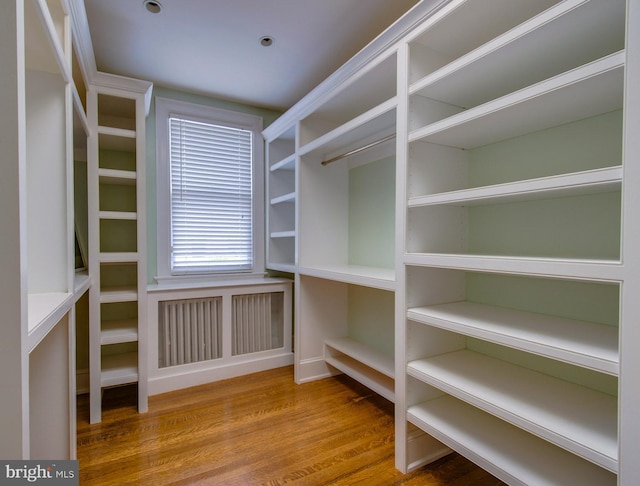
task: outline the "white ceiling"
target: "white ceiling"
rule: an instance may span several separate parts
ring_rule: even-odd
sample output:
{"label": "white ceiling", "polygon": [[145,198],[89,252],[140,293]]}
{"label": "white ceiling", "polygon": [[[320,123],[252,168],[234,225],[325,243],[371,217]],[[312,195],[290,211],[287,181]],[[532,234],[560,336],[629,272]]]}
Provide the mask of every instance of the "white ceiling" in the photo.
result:
{"label": "white ceiling", "polygon": [[[101,71],[151,81],[158,85],[283,111],[290,107],[419,1],[415,0],[159,0],[163,10],[158,14],[150,14],[143,5],[143,0],[85,0],[85,4],[97,67]],[[264,47],[259,43],[262,36],[270,36],[275,40],[271,47]]]}

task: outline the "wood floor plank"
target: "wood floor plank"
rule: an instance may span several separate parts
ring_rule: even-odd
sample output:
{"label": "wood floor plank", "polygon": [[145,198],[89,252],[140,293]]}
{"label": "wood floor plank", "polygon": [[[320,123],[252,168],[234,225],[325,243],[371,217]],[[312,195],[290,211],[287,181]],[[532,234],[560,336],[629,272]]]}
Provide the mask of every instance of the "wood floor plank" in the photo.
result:
{"label": "wood floor plank", "polygon": [[394,468],[394,439],[393,404],[345,376],[330,378],[301,385],[294,384],[292,366],[151,397],[147,414],[137,414],[135,389],[124,387],[106,390],[103,402],[103,422],[93,425],[88,424],[89,404],[87,395],[78,397],[78,456],[80,467],[80,484],[93,486],[112,485],[202,485],[247,486],[320,485],[491,486],[504,484],[459,455],[453,454],[405,476]]}

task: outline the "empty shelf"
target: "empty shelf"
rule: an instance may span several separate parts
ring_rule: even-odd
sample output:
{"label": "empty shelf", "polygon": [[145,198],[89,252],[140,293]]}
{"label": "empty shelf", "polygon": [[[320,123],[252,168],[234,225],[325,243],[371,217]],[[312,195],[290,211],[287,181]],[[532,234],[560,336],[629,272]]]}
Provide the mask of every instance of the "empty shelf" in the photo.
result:
{"label": "empty shelf", "polygon": [[618,447],[617,440],[617,401],[615,397],[471,351],[459,351],[409,362],[408,374],[547,440],[613,472],[617,470]]}

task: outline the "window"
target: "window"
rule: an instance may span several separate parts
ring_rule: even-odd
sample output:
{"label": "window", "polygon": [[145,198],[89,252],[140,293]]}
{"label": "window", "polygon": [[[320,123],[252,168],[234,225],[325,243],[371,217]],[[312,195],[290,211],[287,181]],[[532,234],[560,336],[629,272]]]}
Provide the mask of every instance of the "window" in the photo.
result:
{"label": "window", "polygon": [[231,274],[264,273],[263,243],[262,176],[263,156],[261,135],[262,119],[256,116],[171,100],[156,98],[158,222],[158,281],[171,277]]}

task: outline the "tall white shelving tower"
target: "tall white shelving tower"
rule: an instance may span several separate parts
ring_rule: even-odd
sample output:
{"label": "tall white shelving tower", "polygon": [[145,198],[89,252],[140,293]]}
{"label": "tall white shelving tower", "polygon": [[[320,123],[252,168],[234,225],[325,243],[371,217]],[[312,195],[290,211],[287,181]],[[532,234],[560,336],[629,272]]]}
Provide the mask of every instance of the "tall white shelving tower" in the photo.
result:
{"label": "tall white shelving tower", "polygon": [[147,411],[147,381],[146,232],[145,119],[148,112],[152,87],[150,83],[96,72],[88,89],[88,116],[91,128],[89,140],[89,264],[94,284],[90,291],[90,331],[89,342],[90,364],[90,422],[95,423],[101,420],[102,388],[137,383],[138,408],[141,413]]}

